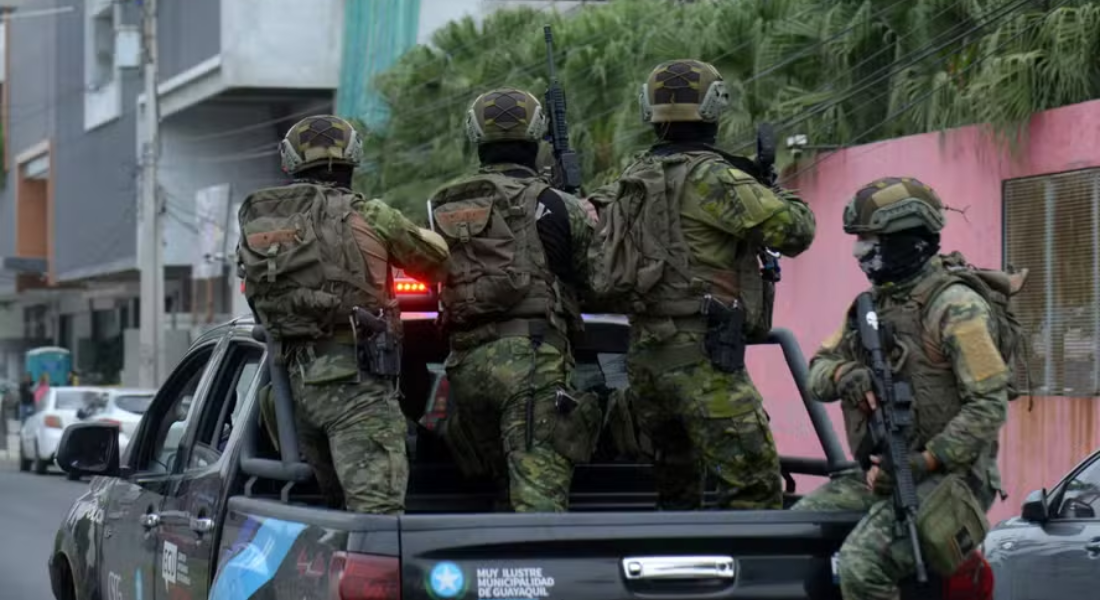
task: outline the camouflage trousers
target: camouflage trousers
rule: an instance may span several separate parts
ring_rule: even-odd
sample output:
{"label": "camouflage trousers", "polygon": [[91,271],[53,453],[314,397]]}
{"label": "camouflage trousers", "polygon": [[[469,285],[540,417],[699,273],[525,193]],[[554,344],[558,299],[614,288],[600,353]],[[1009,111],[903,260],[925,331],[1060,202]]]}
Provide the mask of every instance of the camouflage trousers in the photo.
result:
{"label": "camouflage trousers", "polygon": [[640,428],[650,436],[656,454],[654,468],[660,507],[665,510],[692,510],[700,507],[706,474],[717,479],[719,507],[727,509],[782,509],[781,472],[779,458],[760,396],[746,371],[727,373],[716,370],[705,357],[688,364],[675,364],[663,359],[667,348],[638,348],[633,343],[628,356],[628,371],[635,412]]}
{"label": "camouflage trousers", "polygon": [[[845,540],[840,550],[838,573],[843,600],[896,600],[900,598],[899,581],[915,574],[916,568],[910,538],[897,532],[895,511],[892,496],[877,494],[868,487],[865,473],[858,468],[843,473],[799,500],[790,510],[797,511],[858,511],[867,513]],[[923,500],[942,481],[943,477],[933,476],[917,484],[918,499]],[[993,491],[990,489],[979,495],[979,500],[987,511],[993,500]]]}
{"label": "camouflage trousers", "polygon": [[[506,478],[511,508],[517,512],[566,512],[574,465],[555,449],[552,440],[558,416],[554,397],[559,389],[567,390],[573,365],[571,356],[546,343],[535,348],[528,337],[506,337],[467,349],[452,352],[446,363],[447,375],[458,413],[470,438],[469,442],[498,481],[503,484]],[[533,397],[532,445],[527,447],[527,406],[529,397]]]}
{"label": "camouflage trousers", "polygon": [[390,381],[359,374],[354,361],[354,347],[345,347],[321,356],[301,356],[288,370],[295,401],[295,420],[300,449],[314,470],[321,490],[330,506],[361,513],[382,514],[403,514],[409,471],[406,449],[406,419],[401,411],[395,387]]}

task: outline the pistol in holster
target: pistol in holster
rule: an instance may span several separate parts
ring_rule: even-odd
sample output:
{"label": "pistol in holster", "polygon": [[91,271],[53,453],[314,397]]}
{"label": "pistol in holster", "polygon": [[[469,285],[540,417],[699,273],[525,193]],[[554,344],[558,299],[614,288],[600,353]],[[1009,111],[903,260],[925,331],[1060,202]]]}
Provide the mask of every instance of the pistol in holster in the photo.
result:
{"label": "pistol in holster", "polygon": [[706,319],[707,330],[704,339],[704,349],[714,368],[720,371],[730,373],[738,372],[744,369],[744,358],[746,346],[744,332],[745,311],[743,306],[737,299],[727,305],[708,294],[703,297],[701,310]]}
{"label": "pistol in holster", "polygon": [[402,350],[400,341],[393,324],[383,309],[374,314],[360,307],[353,307],[351,321],[356,340],[357,361],[361,371],[380,377],[393,378],[400,375]]}

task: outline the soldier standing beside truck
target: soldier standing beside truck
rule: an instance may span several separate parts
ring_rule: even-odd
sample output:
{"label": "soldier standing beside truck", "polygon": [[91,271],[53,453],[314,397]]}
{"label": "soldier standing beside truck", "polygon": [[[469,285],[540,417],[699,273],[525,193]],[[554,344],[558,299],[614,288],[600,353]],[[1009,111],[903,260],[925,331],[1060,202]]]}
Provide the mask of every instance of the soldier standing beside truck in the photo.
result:
{"label": "soldier standing beside truck", "polygon": [[[997,460],[999,432],[1007,417],[1008,401],[1015,397],[1011,366],[1020,332],[1007,300],[1021,288],[1027,276],[972,268],[959,253],[938,257],[940,233],[945,223],[944,206],[933,190],[916,179],[891,177],[874,181],[859,191],[844,210],[844,232],[858,236],[853,253],[872,285],[850,309],[842,326],[824,342],[811,361],[810,384],[813,395],[824,401],[841,401],[851,452],[863,468],[839,476],[800,500],[791,510],[860,510],[868,513],[841,547],[838,571],[845,600],[884,600],[898,598],[898,582],[927,566],[938,575],[949,577],[982,541],[989,527],[985,514],[1001,489]],[[912,487],[916,510],[906,515],[899,504],[907,492],[894,496],[896,480],[900,489]],[[884,409],[898,417],[900,437],[880,430]],[[880,343],[874,339],[869,346],[863,335],[884,340],[877,368],[866,351]],[[912,521],[916,544],[906,531]]]}
{"label": "soldier standing beside truck", "polygon": [[687,59],[663,62],[653,70],[641,88],[642,119],[653,126],[660,141],[633,161],[617,183],[595,194],[601,220],[591,254],[593,294],[632,317],[628,367],[635,414],[656,449],[655,470],[661,509],[687,510],[701,507],[704,474],[717,477],[720,507],[730,509],[781,509],[780,462],[761,399],[744,365],[745,343],[762,340],[770,331],[775,279],[757,262],[766,247],[793,258],[809,248],[815,234],[815,220],[810,208],[790,192],[772,190],[747,171],[746,160],[715,148],[719,119],[731,101],[720,73],[711,64]]}
{"label": "soldier standing beside truck", "polygon": [[435,233],[420,228],[378,199],[368,201],[350,190],[353,171],[361,157],[361,139],[351,124],[337,117],[324,115],[305,118],[290,129],[280,146],[283,168],[295,178],[291,184],[256,191],[243,202],[239,215],[242,237],[238,253],[246,297],[255,315],[277,345],[279,357],[285,362],[294,396],[296,428],[301,450],[315,471],[317,480],[330,506],[363,513],[398,514],[403,512],[409,471],[405,445],[406,419],[399,406],[396,379],[400,371],[400,322],[393,290],[391,264],[426,282],[440,281],[448,255],[445,242]]}

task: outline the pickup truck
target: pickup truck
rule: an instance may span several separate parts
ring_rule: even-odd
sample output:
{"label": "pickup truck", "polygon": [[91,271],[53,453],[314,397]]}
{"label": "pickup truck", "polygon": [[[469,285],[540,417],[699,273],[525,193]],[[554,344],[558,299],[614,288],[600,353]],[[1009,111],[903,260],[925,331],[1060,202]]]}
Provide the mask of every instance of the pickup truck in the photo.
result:
{"label": "pickup truck", "polygon": [[[463,479],[426,415],[448,411],[437,404],[446,395],[442,366],[448,348],[435,327],[435,313],[406,311],[402,406],[410,421],[408,447],[412,467],[405,515],[365,515],[324,508],[310,468],[301,460],[295,439],[291,397],[281,390],[285,371],[270,364],[261,329],[245,316],[201,335],[158,392],[124,453],[120,454],[116,424],[91,422],[70,426],[61,442],[57,462],[67,473],[94,476],[86,493],[78,498],[59,529],[47,564],[56,600],[186,599],[385,600],[594,600],[711,598],[840,599],[834,556],[862,514],[776,511],[732,511],[656,512],[651,466],[637,460],[597,460],[577,467],[568,514],[492,513],[495,493],[486,482]],[[787,507],[798,498],[792,473],[824,477],[850,466],[823,407],[807,394],[805,361],[791,332],[779,329],[766,342],[780,345],[826,458],[782,457]],[[630,324],[620,315],[585,315],[586,335],[574,349],[579,372],[597,373],[626,352]],[[979,554],[953,578],[904,583],[905,599],[989,600],[990,570]],[[257,391],[270,380],[275,384],[276,441],[262,427]],[[624,386],[623,373],[604,373],[607,386]],[[715,494],[709,485],[705,505],[712,508]]]}

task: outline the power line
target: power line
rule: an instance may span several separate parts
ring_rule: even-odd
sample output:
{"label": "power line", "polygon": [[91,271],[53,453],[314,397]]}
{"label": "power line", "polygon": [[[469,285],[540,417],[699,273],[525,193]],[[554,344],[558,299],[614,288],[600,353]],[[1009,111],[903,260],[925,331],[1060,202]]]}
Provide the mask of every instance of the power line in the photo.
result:
{"label": "power line", "polygon": [[[909,102],[860,134],[853,141],[858,141],[880,127],[896,119],[971,69],[980,64],[983,60],[995,54],[1012,42],[1043,23],[1054,10],[1069,2],[1069,0],[1057,0],[1052,8],[1047,11],[1047,15],[1004,40],[994,48],[978,57],[968,65],[951,76],[945,81]],[[793,180],[803,173],[817,166],[838,153],[830,153],[825,156],[783,178],[785,180]],[[871,151],[874,147],[867,147],[861,154]]]}
{"label": "power line", "polygon": [[[850,33],[859,27],[858,23],[842,30],[823,40],[818,41],[790,56],[786,57],[778,63],[766,69],[764,73],[760,73],[747,78],[741,85],[747,85],[780,68],[801,59],[808,52],[822,47]],[[614,106],[606,110],[574,123],[572,127],[587,125],[620,110],[622,106]],[[754,40],[750,39],[718,56],[708,62],[717,62],[736,53],[752,44]],[[880,17],[908,0],[896,0],[890,4],[874,13],[871,18]],[[812,8],[808,8],[791,17],[780,20],[775,25],[786,22],[792,22],[801,17],[816,11]],[[436,142],[434,140],[402,152],[408,154],[429,149]],[[615,142],[633,140],[648,132],[644,130],[635,134],[615,138]],[[450,174],[444,174],[442,177],[447,179],[461,175],[466,169]],[[419,114],[419,109],[412,114]]]}

